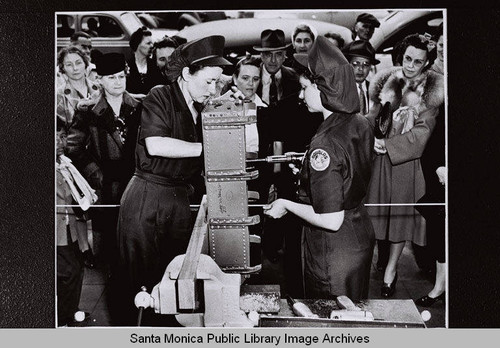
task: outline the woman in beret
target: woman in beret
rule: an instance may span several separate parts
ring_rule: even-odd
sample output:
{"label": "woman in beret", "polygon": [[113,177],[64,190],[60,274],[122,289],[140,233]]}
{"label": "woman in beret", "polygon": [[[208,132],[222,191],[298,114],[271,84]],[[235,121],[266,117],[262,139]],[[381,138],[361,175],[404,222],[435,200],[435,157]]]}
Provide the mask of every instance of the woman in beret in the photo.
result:
{"label": "woman in beret", "polygon": [[373,174],[366,203],[381,204],[396,204],[392,206],[374,206],[369,208],[376,234],[377,240],[386,240],[390,242],[389,260],[385,269],[381,297],[392,297],[396,289],[398,261],[407,240],[422,246],[426,245],[425,221],[413,206],[404,204],[415,203],[425,194],[425,184],[420,159],[436,123],[436,117],[444,100],[443,76],[428,70],[431,65],[429,42],[424,36],[414,34],[406,37],[401,44],[400,66],[382,71],[375,76],[370,85],[370,98],[374,104],[367,116],[373,122],[384,105],[390,105],[389,112],[393,122],[385,135],[381,134],[375,141],[374,149],[377,154],[373,168]]}
{"label": "woman in beret", "polygon": [[372,225],[363,203],[371,174],[373,139],[373,131],[367,119],[357,114],[360,108],[353,68],[334,44],[324,37],[320,36],[316,40],[308,54],[293,55],[302,66],[307,67],[300,76],[301,91],[300,95],[311,112],[322,112],[324,119],[311,141],[300,172],[299,196],[297,202],[283,199],[279,199],[263,209],[268,216],[279,218],[289,212],[295,214],[303,220],[303,228],[302,232],[303,244],[305,295],[309,298],[333,298],[343,294],[356,301],[368,297],[370,267],[375,239]]}
{"label": "woman in beret", "polygon": [[[171,83],[153,88],[144,100],[139,134],[137,140],[135,173],[126,190],[121,201],[118,225],[119,262],[124,291],[129,300],[124,305],[133,305],[133,297],[143,285],[150,291],[162,278],[167,265],[175,256],[185,253],[193,227],[191,218],[190,201],[194,184],[202,179],[201,174],[203,168],[201,126],[201,109],[211,96],[215,95],[217,82],[223,70],[221,67],[232,64],[222,57],[224,45],[224,36],[211,36],[189,42],[177,48],[168,59],[166,68],[167,78]],[[130,312],[135,314],[137,310],[130,307]]]}

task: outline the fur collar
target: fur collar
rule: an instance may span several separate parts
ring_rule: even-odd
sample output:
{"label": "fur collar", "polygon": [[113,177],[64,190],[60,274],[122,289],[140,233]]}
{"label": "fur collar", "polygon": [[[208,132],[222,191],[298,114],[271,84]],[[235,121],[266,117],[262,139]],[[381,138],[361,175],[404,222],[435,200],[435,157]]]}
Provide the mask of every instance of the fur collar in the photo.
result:
{"label": "fur collar", "polygon": [[444,101],[444,80],[443,76],[429,70],[421,74],[417,80],[408,80],[403,74],[402,67],[394,67],[383,71],[376,75],[370,84],[370,98],[376,103],[383,105],[387,102],[391,102],[391,109],[395,110],[402,106],[415,106],[419,112],[429,109],[439,107]]}

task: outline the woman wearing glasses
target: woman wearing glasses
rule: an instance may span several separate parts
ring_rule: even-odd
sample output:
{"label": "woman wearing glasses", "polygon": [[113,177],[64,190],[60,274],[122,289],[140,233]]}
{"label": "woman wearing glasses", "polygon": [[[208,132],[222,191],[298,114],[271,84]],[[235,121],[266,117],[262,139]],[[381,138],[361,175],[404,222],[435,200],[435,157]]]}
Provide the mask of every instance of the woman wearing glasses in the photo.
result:
{"label": "woman wearing glasses", "polygon": [[370,97],[374,105],[367,117],[373,121],[383,106],[389,101],[392,118],[392,125],[383,139],[375,139],[374,149],[377,154],[374,164],[372,177],[366,203],[381,204],[392,204],[388,206],[369,207],[377,239],[390,241],[389,259],[385,270],[381,297],[392,297],[396,289],[397,275],[397,264],[406,241],[411,241],[418,245],[426,245],[425,220],[411,204],[416,202],[425,194],[425,182],[420,162],[420,158],[436,122],[436,117],[444,100],[443,77],[427,69],[432,65],[428,40],[423,36],[416,34],[405,37],[401,45],[401,65],[381,72],[376,75],[370,86]]}

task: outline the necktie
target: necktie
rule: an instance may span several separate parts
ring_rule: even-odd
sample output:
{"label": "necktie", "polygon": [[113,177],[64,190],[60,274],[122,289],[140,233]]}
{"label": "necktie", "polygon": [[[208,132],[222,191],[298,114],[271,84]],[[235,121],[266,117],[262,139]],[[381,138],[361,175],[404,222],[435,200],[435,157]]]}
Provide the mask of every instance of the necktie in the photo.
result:
{"label": "necktie", "polygon": [[361,110],[360,111],[361,115],[365,115],[367,113],[366,106],[366,100],[364,91],[361,83],[358,84],[359,88],[359,98]]}
{"label": "necktie", "polygon": [[269,102],[270,106],[275,106],[278,101],[278,93],[275,75],[273,73],[271,76],[271,83],[269,91]]}

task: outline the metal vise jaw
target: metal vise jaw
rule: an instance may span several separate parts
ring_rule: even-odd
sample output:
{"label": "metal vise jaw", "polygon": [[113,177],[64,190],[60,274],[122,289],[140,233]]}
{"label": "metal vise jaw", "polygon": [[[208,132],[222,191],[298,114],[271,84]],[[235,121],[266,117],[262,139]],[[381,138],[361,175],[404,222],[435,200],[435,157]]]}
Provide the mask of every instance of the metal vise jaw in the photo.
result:
{"label": "metal vise jaw", "polygon": [[178,255],[168,266],[160,283],[155,286],[151,293],[151,305],[158,314],[176,314],[176,320],[182,325],[188,327],[251,327],[256,325],[249,320],[244,311],[240,310],[240,296],[241,274],[230,274],[222,272],[214,261],[207,255],[201,253],[196,273],[196,279],[203,294],[199,299],[198,309],[184,312],[178,307],[183,295],[176,284],[184,259],[185,255]]}
{"label": "metal vise jaw", "polygon": [[250,266],[250,242],[254,240],[260,241],[259,237],[255,236],[250,237],[248,226],[260,223],[259,216],[248,216],[248,190],[246,181],[257,178],[259,173],[255,170],[247,173],[246,167],[245,125],[256,122],[257,116],[255,103],[231,100],[217,100],[209,103],[201,113],[203,133],[205,168],[208,205],[209,229],[209,254],[225,272],[252,273],[260,270],[262,265]]}

